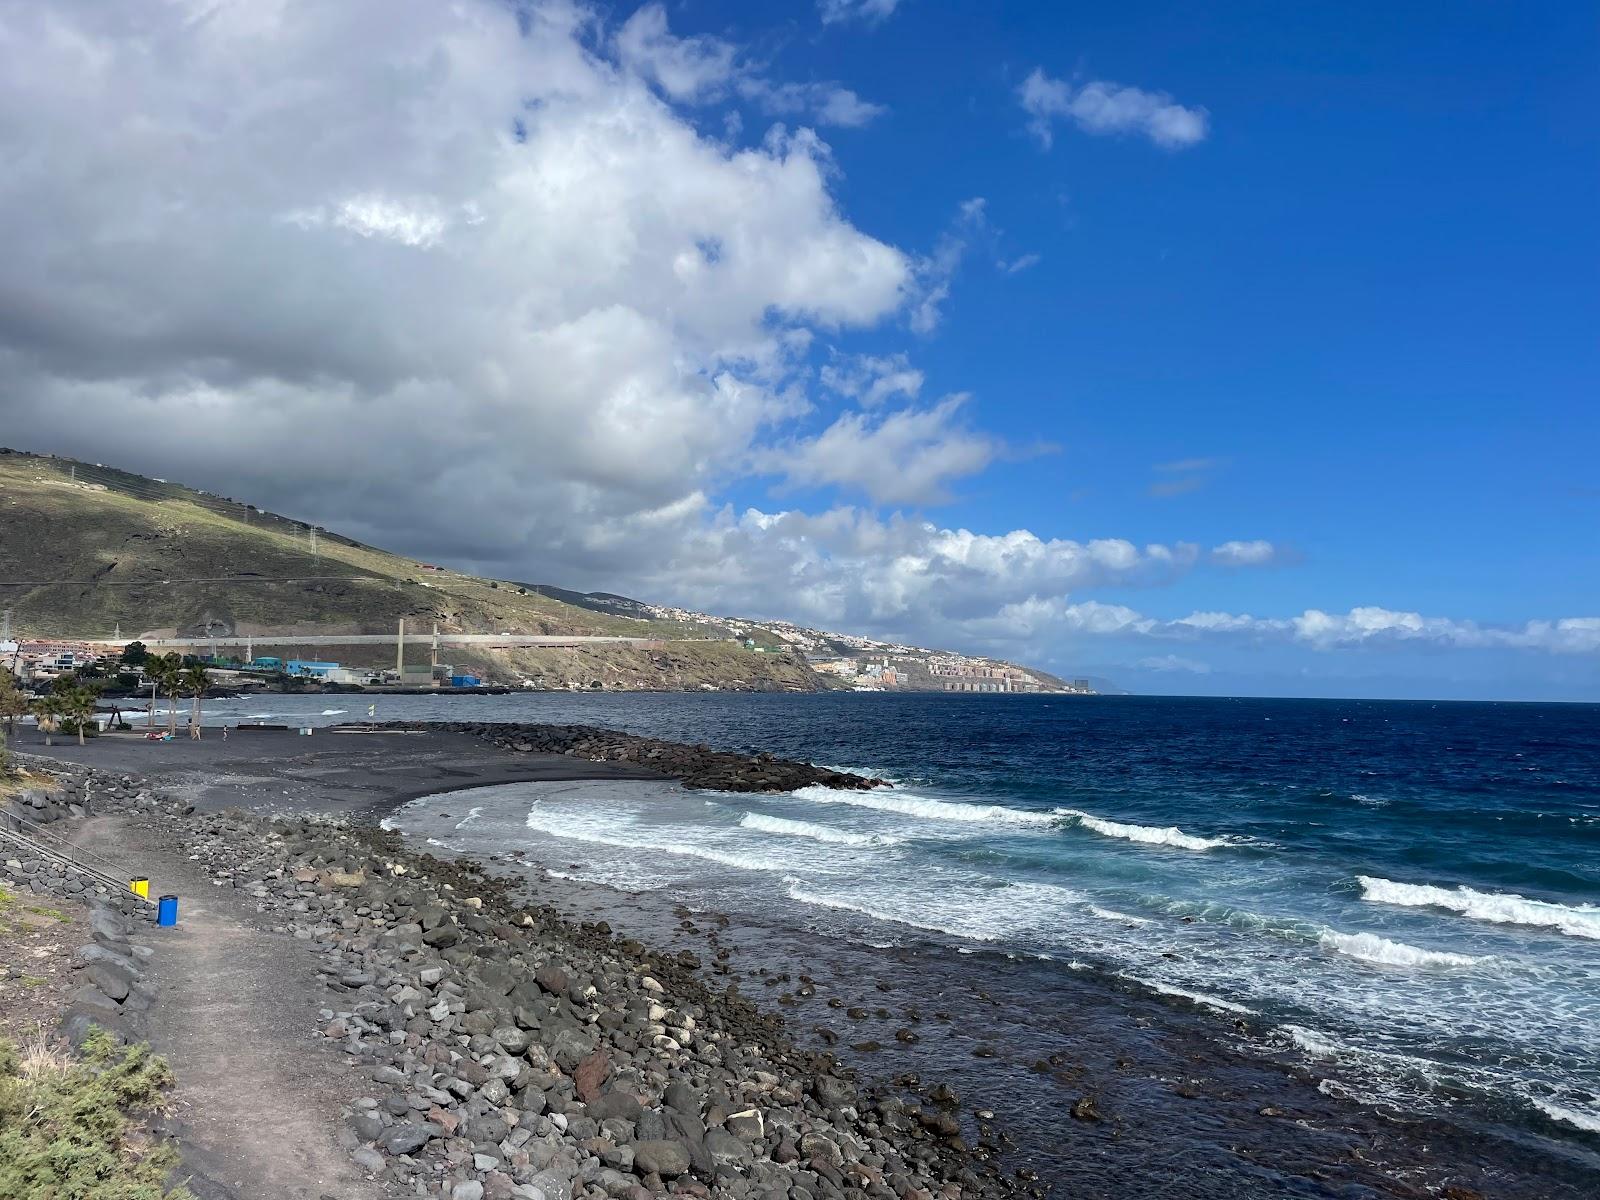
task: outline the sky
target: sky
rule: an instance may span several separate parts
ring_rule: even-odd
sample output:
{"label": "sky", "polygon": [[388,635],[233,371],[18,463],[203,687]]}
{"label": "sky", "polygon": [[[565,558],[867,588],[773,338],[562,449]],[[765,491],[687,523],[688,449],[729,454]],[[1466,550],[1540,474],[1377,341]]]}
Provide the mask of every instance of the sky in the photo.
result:
{"label": "sky", "polygon": [[399,551],[491,574],[1005,657],[1150,693],[1600,700],[1600,24],[1591,5],[980,4],[909,0],[589,5],[566,0],[172,0],[147,6],[0,2],[0,444],[102,461],[235,496]]}

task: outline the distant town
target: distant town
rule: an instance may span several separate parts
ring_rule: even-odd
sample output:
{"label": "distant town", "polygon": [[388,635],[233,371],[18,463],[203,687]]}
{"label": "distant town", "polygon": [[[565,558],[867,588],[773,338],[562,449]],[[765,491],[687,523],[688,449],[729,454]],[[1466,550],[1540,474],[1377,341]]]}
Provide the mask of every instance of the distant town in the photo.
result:
{"label": "distant town", "polygon": [[[714,616],[688,609],[641,604],[652,618],[728,630],[754,651],[787,650],[801,655],[813,670],[860,691],[908,690],[983,693],[1043,693],[1093,695],[1097,693],[1086,678],[1067,680],[999,660],[953,653],[854,635],[822,631],[783,621],[760,621]],[[780,645],[762,644],[775,638]]]}

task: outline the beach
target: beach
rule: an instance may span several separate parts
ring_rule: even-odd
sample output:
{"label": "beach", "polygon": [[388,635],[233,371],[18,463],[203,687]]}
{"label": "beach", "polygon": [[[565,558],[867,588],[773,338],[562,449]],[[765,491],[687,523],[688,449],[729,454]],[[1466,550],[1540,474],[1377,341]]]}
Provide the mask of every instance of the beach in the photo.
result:
{"label": "beach", "polygon": [[1582,1195],[1582,1164],[1562,1178],[1535,1142],[1485,1141],[1458,1123],[1412,1112],[1401,1118],[1352,1101],[1337,1085],[1338,1070],[1296,1054],[1265,1054],[1258,1016],[1151,989],[990,945],[901,936],[873,939],[857,929],[790,912],[726,911],[672,886],[628,889],[598,883],[597,843],[545,841],[543,850],[496,833],[491,820],[497,802],[517,817],[560,796],[615,817],[617,803],[670,811],[681,785],[632,765],[509,753],[478,736],[432,731],[406,734],[236,733],[225,745],[209,731],[199,746],[104,742],[85,751],[136,770],[138,762],[205,810],[237,806],[337,813],[404,831],[408,847],[440,857],[479,860],[529,899],[590,923],[598,921],[664,951],[693,954],[713,977],[781,1016],[798,1042],[841,1054],[874,1079],[942,1079],[965,1099],[965,1111],[993,1111],[1008,1165],[1088,1195],[1112,1195],[1135,1179],[1139,1195],[1330,1194],[1351,1186],[1394,1194],[1456,1186],[1492,1195]]}

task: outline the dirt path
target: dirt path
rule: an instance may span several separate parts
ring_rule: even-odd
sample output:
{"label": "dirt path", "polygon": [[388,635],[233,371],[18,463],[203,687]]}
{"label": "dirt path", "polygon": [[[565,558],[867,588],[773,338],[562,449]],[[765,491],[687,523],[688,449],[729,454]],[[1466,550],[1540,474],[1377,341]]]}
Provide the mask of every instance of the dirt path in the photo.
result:
{"label": "dirt path", "polygon": [[229,889],[220,889],[183,856],[151,845],[143,831],[123,817],[98,817],[76,831],[78,843],[121,864],[125,874],[149,876],[152,898],[168,892],[181,896],[179,926],[151,932],[152,973],[161,991],[151,1015],[150,1042],[171,1064],[178,1079],[179,1118],[187,1123],[200,1168],[247,1200],[377,1200],[384,1193],[366,1181],[337,1140],[343,1127],[340,1105],[369,1087],[333,1048],[319,1045],[311,1036],[329,996],[317,981],[314,960],[305,945],[253,923],[256,914]]}

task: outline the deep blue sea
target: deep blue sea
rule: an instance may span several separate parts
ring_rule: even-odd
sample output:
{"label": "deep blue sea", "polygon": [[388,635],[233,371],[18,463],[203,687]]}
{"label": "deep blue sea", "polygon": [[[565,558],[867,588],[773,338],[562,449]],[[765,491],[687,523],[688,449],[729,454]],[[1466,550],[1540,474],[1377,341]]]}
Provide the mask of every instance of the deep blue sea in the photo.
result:
{"label": "deep blue sea", "polygon": [[[1242,1016],[1288,1054],[1329,1064],[1356,1101],[1424,1112],[1463,1106],[1538,1136],[1595,1148],[1600,1130],[1600,706],[1155,698],[541,694],[447,699],[382,697],[379,718],[521,719],[602,724],[682,740],[769,751],[884,776],[894,788],[864,793],[811,789],[785,796],[736,796],[656,786],[505,787],[474,794],[447,831],[461,844],[523,847],[565,861],[579,878],[740,911],[782,911],[822,932],[881,945],[933,938],[964,952],[1007,952],[1178,997],[1225,1022]],[[270,697],[229,705],[232,715],[302,713],[312,722],[363,718],[366,699]]]}

